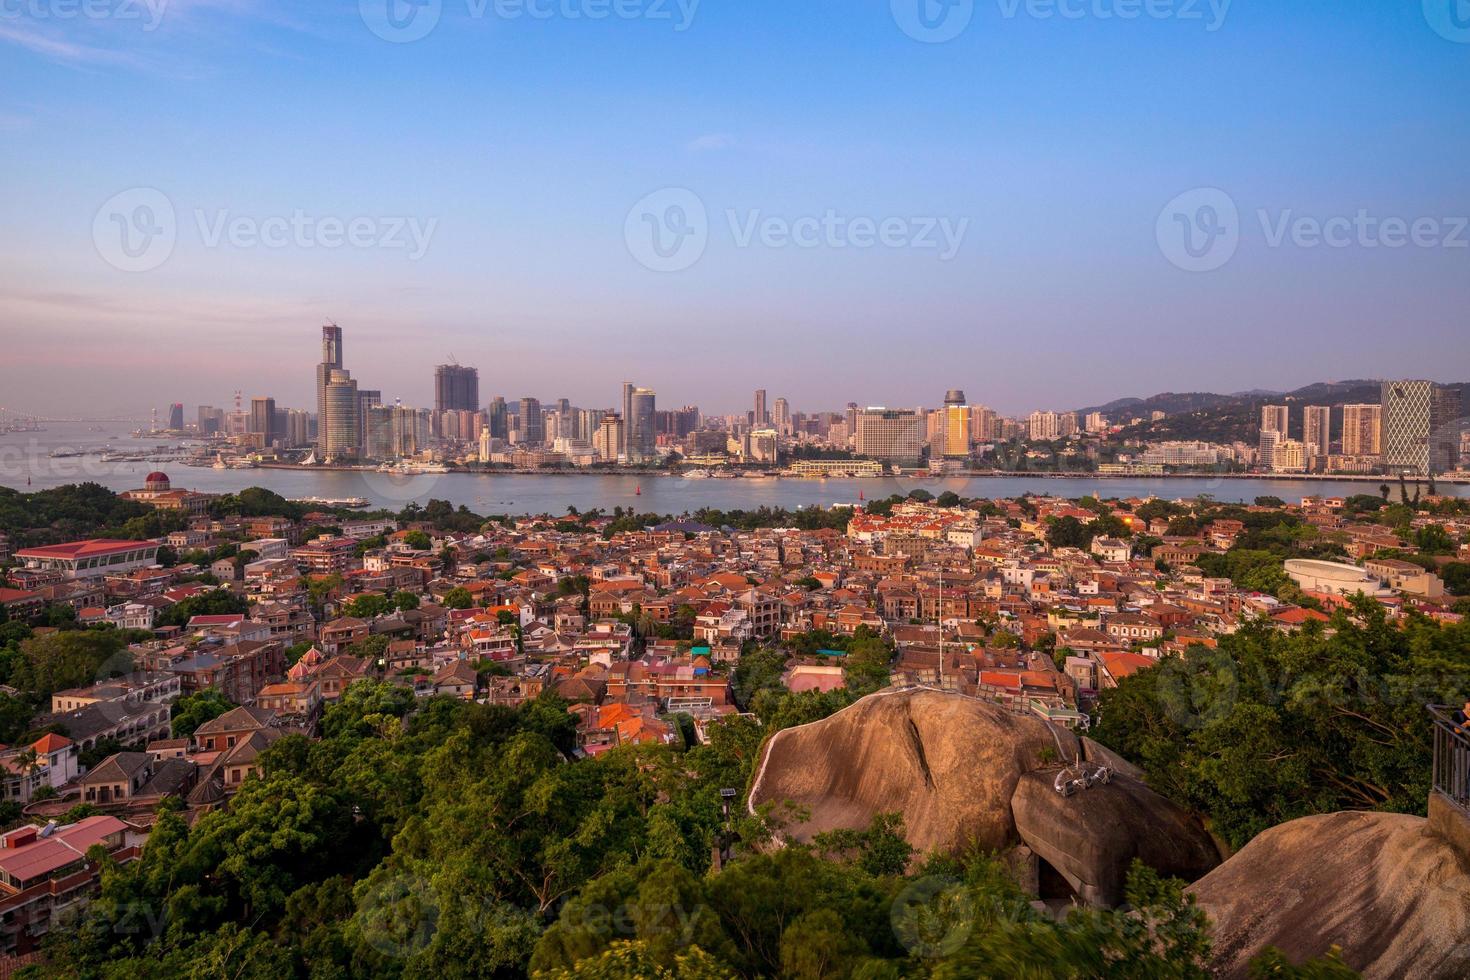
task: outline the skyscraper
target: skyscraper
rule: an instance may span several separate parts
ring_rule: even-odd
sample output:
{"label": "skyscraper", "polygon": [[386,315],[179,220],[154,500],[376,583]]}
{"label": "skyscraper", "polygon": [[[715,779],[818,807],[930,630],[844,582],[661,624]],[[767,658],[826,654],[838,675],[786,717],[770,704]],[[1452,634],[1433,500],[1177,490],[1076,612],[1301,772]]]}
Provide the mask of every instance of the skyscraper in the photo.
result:
{"label": "skyscraper", "polygon": [[771,422],[773,427],[780,433],[789,435],[792,427],[792,421],[789,403],[785,397],[778,397],[774,403],[774,408]]}
{"label": "skyscraper", "polygon": [[769,417],[767,413],[767,389],[757,389],[754,394],[754,403],[753,426],[759,428],[764,427],[769,424]]}
{"label": "skyscraper", "polygon": [[1289,434],[1289,406],[1281,406],[1267,405],[1262,407],[1261,424],[1261,432],[1273,431],[1278,433],[1284,438]]}
{"label": "skyscraper", "polygon": [[446,364],[435,367],[435,411],[458,410],[478,411],[479,407],[479,381],[477,368],[454,364]]}
{"label": "skyscraper", "polygon": [[326,452],[326,418],[327,414],[326,395],[333,371],[343,370],[343,341],[341,328],[332,322],[322,326],[322,350],[321,359],[317,367],[317,391],[318,445]]}
{"label": "skyscraper", "polygon": [[1423,476],[1445,472],[1457,466],[1460,438],[1458,422],[1460,406],[1458,390],[1423,381],[1406,381],[1384,382],[1382,389],[1382,423],[1385,463],[1390,473]]}
{"label": "skyscraper", "polygon": [[545,432],[543,415],[539,399],[524,396],[520,401],[520,419],[519,423],[520,439],[520,445],[539,446],[545,442]]}
{"label": "skyscraper", "polygon": [[1343,420],[1342,453],[1347,456],[1373,456],[1382,455],[1382,404],[1353,404],[1343,406]]}
{"label": "skyscraper", "polygon": [[1302,442],[1308,447],[1308,454],[1315,456],[1327,456],[1331,447],[1331,408],[1327,406],[1309,406],[1304,409],[1304,425]]}
{"label": "skyscraper", "polygon": [[274,398],[269,397],[252,397],[248,431],[253,434],[259,434],[262,438],[262,446],[269,447],[280,435],[276,426],[276,411]]}
{"label": "skyscraper", "polygon": [[182,403],[175,402],[170,406],[169,429],[175,431],[181,431],[184,427],[184,407]]}
{"label": "skyscraper", "polygon": [[335,460],[359,456],[361,449],[361,409],[357,384],[346,370],[332,369],[326,381],[323,396],[323,411],[319,423],[319,443],[326,460]]}
{"label": "skyscraper", "polygon": [[970,411],[964,391],[957,389],[947,391],[944,401],[941,450],[943,456],[950,459],[965,459],[969,457],[970,437]]}
{"label": "skyscraper", "polygon": [[630,382],[625,381],[622,386],[622,417],[624,424],[621,430],[622,441],[619,447],[620,453],[628,453],[629,449],[628,442],[633,419],[632,397],[635,386]]}
{"label": "skyscraper", "polygon": [[505,440],[509,438],[507,402],[503,396],[496,396],[490,403],[487,410],[488,420],[487,424],[489,429],[491,438]]}
{"label": "skyscraper", "polygon": [[656,441],[655,423],[656,401],[656,392],[651,389],[639,387],[631,392],[630,401],[632,416],[625,424],[626,454],[629,462],[645,461],[653,458]]}

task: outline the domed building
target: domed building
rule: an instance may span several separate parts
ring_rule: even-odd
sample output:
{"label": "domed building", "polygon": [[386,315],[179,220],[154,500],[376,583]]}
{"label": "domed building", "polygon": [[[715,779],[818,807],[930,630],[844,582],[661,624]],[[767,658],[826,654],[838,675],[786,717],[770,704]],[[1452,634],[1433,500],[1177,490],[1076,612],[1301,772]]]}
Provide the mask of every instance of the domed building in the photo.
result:
{"label": "domed building", "polygon": [[121,494],[122,498],[151,506],[158,509],[183,511],[190,516],[201,516],[207,511],[210,495],[184,490],[173,490],[169,475],[160,471],[155,471],[146,476],[144,488],[127,491]]}

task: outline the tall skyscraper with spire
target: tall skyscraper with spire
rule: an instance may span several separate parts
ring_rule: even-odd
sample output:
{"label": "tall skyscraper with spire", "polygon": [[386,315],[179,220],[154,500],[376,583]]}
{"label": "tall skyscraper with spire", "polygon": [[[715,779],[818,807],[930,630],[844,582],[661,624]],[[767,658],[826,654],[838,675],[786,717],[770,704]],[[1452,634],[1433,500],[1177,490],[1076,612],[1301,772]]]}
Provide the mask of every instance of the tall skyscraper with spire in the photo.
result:
{"label": "tall skyscraper with spire", "polygon": [[332,322],[322,326],[322,353],[316,374],[317,390],[318,444],[320,448],[325,448],[326,419],[327,410],[327,387],[331,380],[332,372],[343,370],[343,355],[342,329]]}

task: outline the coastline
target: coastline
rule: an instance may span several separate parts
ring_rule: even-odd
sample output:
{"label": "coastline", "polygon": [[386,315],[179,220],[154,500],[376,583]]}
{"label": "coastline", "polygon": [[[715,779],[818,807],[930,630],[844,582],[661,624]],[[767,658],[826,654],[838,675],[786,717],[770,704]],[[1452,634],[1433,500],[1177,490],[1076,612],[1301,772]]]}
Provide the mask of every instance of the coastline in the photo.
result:
{"label": "coastline", "polygon": [[[962,470],[935,474],[925,470],[906,470],[897,475],[889,473],[870,476],[799,476],[778,471],[748,470],[725,476],[703,476],[698,479],[741,480],[763,480],[774,479],[813,483],[826,482],[830,479],[873,481],[900,479],[1057,479],[1109,481],[1222,479],[1267,481],[1278,483],[1358,483],[1397,486],[1398,476],[1351,474],[1307,474],[1195,471],[1137,474],[1100,473],[1085,471],[1028,471]],[[479,469],[451,465],[446,473],[404,475],[435,475],[573,477],[638,477],[688,479],[691,471],[583,468]],[[290,463],[263,463],[250,468],[305,473],[381,473],[378,466],[341,464],[306,466]],[[1470,485],[1470,476],[1435,476],[1436,484],[1460,486]],[[1408,479],[1410,484],[1427,482],[1424,477]],[[695,468],[692,472],[706,472]]]}

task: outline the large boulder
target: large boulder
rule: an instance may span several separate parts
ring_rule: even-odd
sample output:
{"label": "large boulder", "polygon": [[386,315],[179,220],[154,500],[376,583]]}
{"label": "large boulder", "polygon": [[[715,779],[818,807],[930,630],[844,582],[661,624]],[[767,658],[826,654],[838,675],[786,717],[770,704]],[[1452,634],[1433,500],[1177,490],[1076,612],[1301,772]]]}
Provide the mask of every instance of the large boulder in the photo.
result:
{"label": "large boulder", "polygon": [[972,841],[989,850],[998,850],[1016,841],[1008,803],[1022,774],[1042,766],[1044,758],[1074,757],[1079,749],[1076,736],[1033,717],[1015,715],[1000,708],[936,691],[911,690],[873,694],[821,721],[781,731],[767,741],[750,797],[751,807],[770,802],[792,801],[809,809],[811,819],[788,830],[793,839],[808,841],[817,833],[833,829],[866,827],[876,813],[898,811],[903,815],[909,842],[919,850],[959,851]]}
{"label": "large boulder", "polygon": [[1116,905],[1123,900],[1128,869],[1134,858],[1166,875],[1193,881],[1219,864],[1219,853],[1212,839],[1192,817],[1132,777],[1117,773],[1109,783],[1064,797],[1054,789],[1054,774],[1046,770],[1023,775],[1010,803],[1018,835],[1032,851],[1062,875],[1081,899],[1095,904]]}
{"label": "large boulder", "polygon": [[1223,977],[1247,977],[1249,961],[1268,946],[1277,947],[1295,962],[1318,955],[1337,945],[1346,964],[1369,978],[1459,978],[1470,976],[1470,865],[1446,837],[1436,834],[1424,818],[1399,814],[1342,812],[1296,819],[1263,832],[1223,864],[1189,888],[1212,921],[1216,972]]}
{"label": "large boulder", "polygon": [[[974,843],[987,850],[1000,850],[1025,842],[1061,873],[1085,900],[1111,904],[1121,899],[1121,871],[1136,856],[1168,873],[1194,878],[1219,862],[1212,843],[1190,816],[1129,776],[1117,774],[1111,786],[1097,786],[1065,799],[1052,788],[1059,762],[1074,762],[1084,751],[1082,742],[1070,732],[1036,718],[942,691],[914,689],[874,694],[821,721],[776,733],[763,748],[749,806],[790,801],[807,809],[811,819],[788,828],[790,837],[805,842],[824,830],[866,827],[878,812],[901,812],[909,841],[917,850],[959,853]],[[1018,814],[1025,816],[1025,831],[1018,827]]]}

